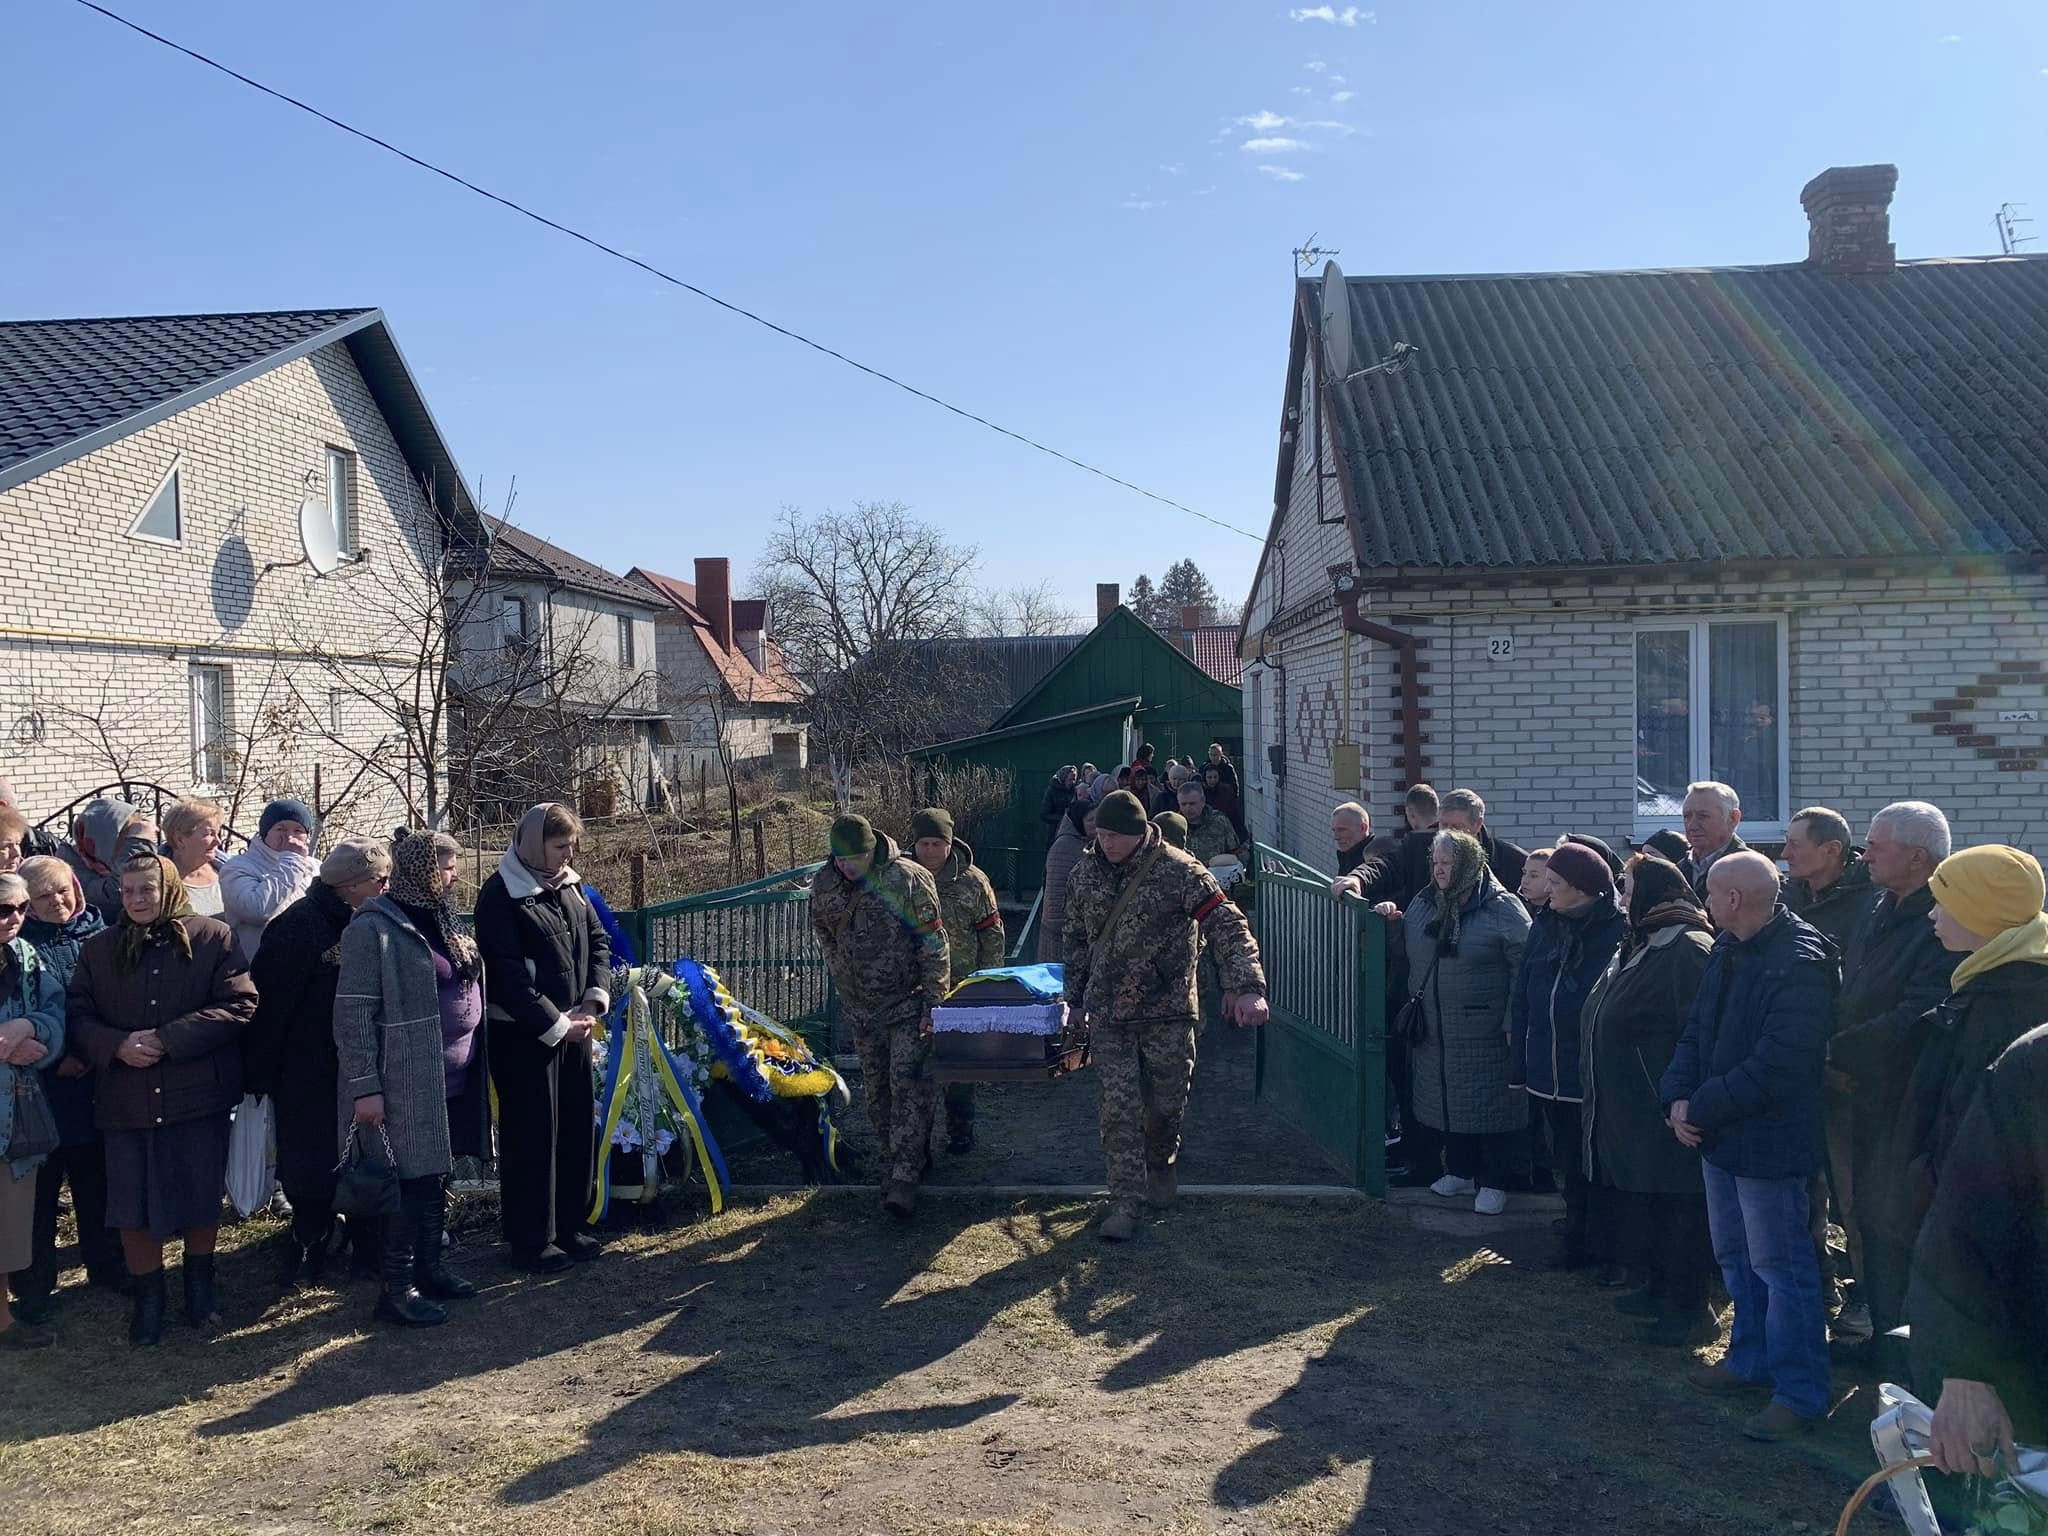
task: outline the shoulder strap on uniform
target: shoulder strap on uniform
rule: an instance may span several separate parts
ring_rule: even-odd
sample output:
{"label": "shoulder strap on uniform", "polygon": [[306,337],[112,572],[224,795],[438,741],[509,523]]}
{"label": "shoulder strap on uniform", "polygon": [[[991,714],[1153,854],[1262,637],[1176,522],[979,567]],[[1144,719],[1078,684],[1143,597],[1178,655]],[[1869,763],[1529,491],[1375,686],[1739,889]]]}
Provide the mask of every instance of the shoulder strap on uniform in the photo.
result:
{"label": "shoulder strap on uniform", "polygon": [[1090,941],[1091,961],[1096,946],[1111,943],[1118,923],[1148,872],[1164,852],[1166,845],[1162,839],[1147,853],[1132,872],[1123,889],[1113,904],[1101,929]]}

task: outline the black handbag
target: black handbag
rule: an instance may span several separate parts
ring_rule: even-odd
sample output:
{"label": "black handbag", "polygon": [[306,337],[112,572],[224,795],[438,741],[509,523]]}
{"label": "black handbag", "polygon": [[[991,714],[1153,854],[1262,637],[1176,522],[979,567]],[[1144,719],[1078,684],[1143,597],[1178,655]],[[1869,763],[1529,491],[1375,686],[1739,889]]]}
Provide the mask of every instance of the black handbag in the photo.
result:
{"label": "black handbag", "polygon": [[375,1127],[383,1148],[385,1162],[380,1165],[365,1158],[361,1142],[362,1125],[359,1121],[352,1127],[348,1147],[337,1170],[333,1208],[337,1214],[351,1221],[374,1221],[397,1216],[401,1209],[400,1181],[396,1161],[384,1126],[380,1123]]}
{"label": "black handbag", "polygon": [[1388,1029],[1389,1037],[1411,1045],[1420,1043],[1427,1035],[1427,1016],[1423,1001],[1423,994],[1428,988],[1442,957],[1440,951],[1433,959],[1420,985],[1396,1014]]}
{"label": "black handbag", "polygon": [[14,1162],[46,1157],[58,1150],[60,1139],[54,1116],[35,1069],[16,1067],[13,1072],[12,1099],[12,1131],[2,1160]]}

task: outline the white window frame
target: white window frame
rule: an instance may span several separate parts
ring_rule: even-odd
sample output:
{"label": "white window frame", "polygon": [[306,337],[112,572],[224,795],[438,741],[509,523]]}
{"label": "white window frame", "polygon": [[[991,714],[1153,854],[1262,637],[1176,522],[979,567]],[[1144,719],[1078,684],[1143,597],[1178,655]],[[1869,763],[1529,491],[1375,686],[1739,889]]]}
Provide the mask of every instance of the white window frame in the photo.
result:
{"label": "white window frame", "polygon": [[1789,626],[1783,613],[1725,613],[1695,618],[1647,619],[1637,622],[1631,636],[1631,707],[1629,795],[1635,837],[1639,840],[1660,829],[1683,829],[1680,817],[1648,817],[1636,814],[1635,711],[1640,705],[1634,674],[1639,653],[1638,637],[1649,632],[1689,634],[1688,666],[1691,769],[1689,783],[1711,779],[1711,680],[1709,676],[1709,630],[1716,625],[1770,623],[1776,628],[1778,782],[1781,805],[1767,808],[1743,806],[1742,832],[1766,839],[1782,839],[1795,802],[1790,779],[1790,741]]}
{"label": "white window frame", "polygon": [[[232,705],[231,667],[216,663],[193,663],[189,670],[191,738],[191,767],[195,791],[219,790],[224,786],[228,770],[228,757],[232,742],[232,727],[229,715]],[[201,683],[208,678],[218,678],[218,748],[211,754],[218,757],[218,773],[209,773],[205,702]]]}
{"label": "white window frame", "polygon": [[330,445],[324,451],[324,481],[329,518],[334,527],[337,549],[345,559],[359,553],[355,509],[356,454],[350,450]]}
{"label": "white window frame", "polygon": [[616,614],[617,638],[620,664],[623,670],[635,670],[637,665],[636,658],[637,650],[633,616],[628,613]]}
{"label": "white window frame", "polygon": [[[182,457],[174,457],[169,467],[144,502],[127,529],[128,536],[137,540],[172,548],[182,548],[184,543],[183,535],[186,529],[185,505],[186,501]],[[166,487],[177,480],[177,514],[178,538],[168,538],[141,531],[141,525]]]}

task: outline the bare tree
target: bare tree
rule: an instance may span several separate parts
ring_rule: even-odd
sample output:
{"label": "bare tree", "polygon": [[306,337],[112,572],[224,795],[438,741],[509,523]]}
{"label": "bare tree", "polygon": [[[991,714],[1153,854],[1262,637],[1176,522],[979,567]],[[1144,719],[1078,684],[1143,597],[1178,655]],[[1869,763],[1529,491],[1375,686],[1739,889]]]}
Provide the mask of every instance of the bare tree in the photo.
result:
{"label": "bare tree", "polygon": [[113,676],[102,676],[93,695],[52,694],[30,689],[27,715],[45,740],[94,775],[118,782],[150,778],[179,754],[181,735],[160,727],[160,716],[152,719],[152,701],[130,694],[117,693]]}
{"label": "bare tree", "polygon": [[1083,626],[1077,613],[1063,603],[1052,583],[1048,581],[1032,586],[1020,586],[1002,590],[990,589],[980,592],[972,605],[971,618],[975,633],[993,637],[1035,637],[1076,634]]}

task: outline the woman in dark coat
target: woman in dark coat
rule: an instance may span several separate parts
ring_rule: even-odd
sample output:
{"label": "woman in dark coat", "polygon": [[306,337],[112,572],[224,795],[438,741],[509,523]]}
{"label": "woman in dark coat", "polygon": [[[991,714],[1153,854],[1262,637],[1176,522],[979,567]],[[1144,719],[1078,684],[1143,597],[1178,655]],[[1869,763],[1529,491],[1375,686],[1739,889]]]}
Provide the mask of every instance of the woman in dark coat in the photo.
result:
{"label": "woman in dark coat", "polygon": [[165,1308],[164,1243],[173,1235],[183,1235],[185,1312],[188,1322],[203,1327],[217,1321],[212,1281],[232,1111],[243,1095],[239,1037],[254,1015],[257,995],[238,944],[226,923],[193,914],[173,863],[152,853],[128,857],[117,871],[122,914],[115,927],[85,942],[70,985],[67,1018],[79,1050],[99,1073],[95,1113],[106,1140],[109,1224],[118,1228],[135,1298],[129,1338],[140,1345],[160,1343]]}
{"label": "woman in dark coat", "polygon": [[1409,905],[1402,918],[1411,984],[1422,1001],[1426,1029],[1408,1052],[1412,1099],[1417,1121],[1443,1137],[1445,1173],[1430,1187],[1443,1197],[1476,1196],[1473,1209],[1488,1215],[1505,1210],[1507,1184],[1526,1172],[1527,1095],[1510,1086],[1509,1006],[1512,981],[1520,965],[1531,921],[1524,907],[1489,872],[1479,842],[1462,832],[1438,832],[1431,845],[1432,886]]}
{"label": "woman in dark coat", "polygon": [[[254,1021],[242,1040],[246,1091],[272,1101],[278,1178],[292,1207],[292,1249],[283,1280],[317,1284],[322,1277],[335,1226],[333,1203],[339,1149],[334,1120],[340,1080],[333,1028],[341,940],[355,910],[384,890],[391,863],[384,849],[364,840],[345,840],[327,856],[311,889],[269,922],[250,972],[260,998]],[[382,1234],[350,1233],[359,1265],[373,1260]]]}
{"label": "woman in dark coat", "polygon": [[592,1027],[609,1009],[609,940],[570,863],[583,825],[567,806],[539,805],[526,812],[498,868],[479,893],[474,922],[486,976],[488,1066],[499,1104],[502,1227],[516,1263],[545,1274],[597,1256],[600,1245],[586,1230],[594,1171],[594,1090],[591,1067]]}
{"label": "woman in dark coat", "polygon": [[1706,968],[1712,942],[1710,922],[1679,868],[1647,851],[1630,860],[1624,870],[1623,893],[1629,924],[1628,935],[1581,1012],[1582,1163],[1596,1206],[1610,1215],[1622,1266],[1644,1277],[1644,1285],[1619,1300],[1625,1314],[1657,1319],[1654,1339],[1674,1344],[1698,1341],[1715,1327],[1708,1300],[1714,1272],[1699,1154],[1675,1141],[1665,1120],[1657,1086],[1671,1060]]}
{"label": "woman in dark coat", "polygon": [[[59,1132],[60,1147],[38,1170],[32,1264],[14,1277],[23,1315],[35,1321],[58,1285],[57,1241],[60,1196],[68,1182],[78,1233],[79,1256],[90,1284],[117,1288],[126,1281],[118,1239],[106,1224],[106,1172],[104,1144],[94,1121],[94,1079],[89,1064],[71,1048],[41,1080]],[[84,942],[106,927],[97,910],[85,904],[82,886],[68,863],[52,855],[26,858],[19,871],[27,886],[32,909],[20,932],[60,991],[67,988]]]}
{"label": "woman in dark coat", "polygon": [[333,1025],[344,1080],[343,1127],[393,1160],[400,1182],[401,1210],[386,1224],[383,1287],[374,1315],[383,1320],[417,1328],[445,1323],[447,1314],[436,1302],[472,1298],[477,1287],[448,1268],[443,1253],[446,1213],[446,1177],[452,1162],[448,1107],[448,1036],[465,1062],[480,1018],[476,951],[446,912],[434,834],[403,837],[394,851],[392,890],[360,908],[342,940],[341,974]]}

